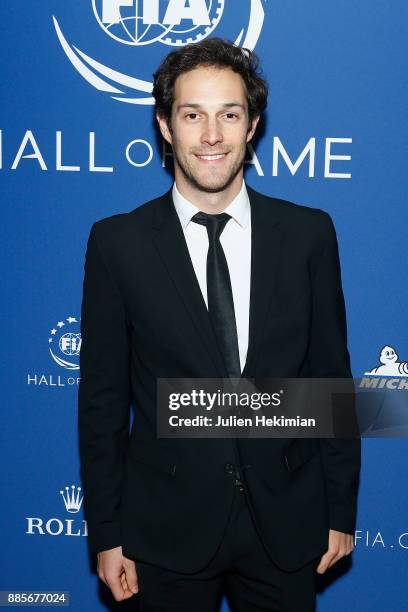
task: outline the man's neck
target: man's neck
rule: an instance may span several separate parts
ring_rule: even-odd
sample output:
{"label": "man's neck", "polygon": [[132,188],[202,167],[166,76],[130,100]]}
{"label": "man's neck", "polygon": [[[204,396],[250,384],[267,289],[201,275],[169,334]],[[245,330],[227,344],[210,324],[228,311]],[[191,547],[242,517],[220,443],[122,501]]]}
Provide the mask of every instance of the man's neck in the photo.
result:
{"label": "man's neck", "polygon": [[240,192],[242,187],[243,177],[242,171],[236,176],[231,184],[224,190],[213,193],[209,193],[196,188],[181,178],[176,176],[175,180],[177,189],[182,196],[202,211],[209,214],[218,214],[224,211]]}

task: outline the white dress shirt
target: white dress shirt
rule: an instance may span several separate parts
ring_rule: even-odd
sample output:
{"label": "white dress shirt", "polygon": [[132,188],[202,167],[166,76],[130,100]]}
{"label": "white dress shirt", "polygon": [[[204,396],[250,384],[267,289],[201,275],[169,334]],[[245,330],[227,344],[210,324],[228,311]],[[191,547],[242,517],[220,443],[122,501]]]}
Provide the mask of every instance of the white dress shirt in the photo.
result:
{"label": "white dress shirt", "polygon": [[[243,179],[241,190],[231,203],[223,211],[232,217],[227,223],[220,237],[220,241],[226,257],[231,281],[237,331],[241,372],[243,371],[247,355],[249,331],[250,283],[251,257],[251,226],[250,203],[244,180]],[[174,180],[172,191],[173,200],[182,227],[193,266],[204,300],[208,309],[206,270],[206,266],[208,247],[208,236],[206,227],[190,220],[200,209],[181,195]]]}

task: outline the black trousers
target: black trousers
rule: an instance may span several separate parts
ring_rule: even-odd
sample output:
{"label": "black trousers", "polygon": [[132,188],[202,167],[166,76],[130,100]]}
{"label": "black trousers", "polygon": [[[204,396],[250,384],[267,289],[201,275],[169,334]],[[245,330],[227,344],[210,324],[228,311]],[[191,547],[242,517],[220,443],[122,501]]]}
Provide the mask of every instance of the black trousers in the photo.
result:
{"label": "black trousers", "polygon": [[194,574],[183,574],[135,560],[139,583],[139,612],[218,612],[223,594],[226,594],[231,612],[264,612],[268,611],[303,612],[311,612],[315,611],[317,567],[320,557],[295,572],[285,572],[278,568],[266,553],[255,527],[247,505],[245,492],[242,487],[235,486],[233,503],[227,526],[217,552],[205,568]]}

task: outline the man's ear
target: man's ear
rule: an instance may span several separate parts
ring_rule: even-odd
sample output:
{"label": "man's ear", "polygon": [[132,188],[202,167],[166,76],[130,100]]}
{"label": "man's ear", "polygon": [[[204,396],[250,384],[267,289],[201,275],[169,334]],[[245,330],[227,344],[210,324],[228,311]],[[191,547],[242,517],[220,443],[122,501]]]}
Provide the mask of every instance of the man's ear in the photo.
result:
{"label": "man's ear", "polygon": [[258,123],[260,118],[260,115],[256,115],[252,120],[250,129],[248,131],[246,140],[247,144],[252,138],[254,134]]}
{"label": "man's ear", "polygon": [[159,124],[159,127],[162,135],[165,140],[171,145],[172,143],[172,137],[168,124],[167,120],[163,117],[161,117],[157,112],[156,114],[156,118]]}

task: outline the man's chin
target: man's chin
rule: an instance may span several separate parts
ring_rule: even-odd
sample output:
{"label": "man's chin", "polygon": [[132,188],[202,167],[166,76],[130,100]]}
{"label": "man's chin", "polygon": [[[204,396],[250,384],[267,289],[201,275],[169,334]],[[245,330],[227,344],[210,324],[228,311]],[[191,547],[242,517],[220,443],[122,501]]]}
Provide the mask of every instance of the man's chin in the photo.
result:
{"label": "man's chin", "polygon": [[223,191],[232,183],[236,175],[231,175],[229,176],[224,176],[214,180],[214,179],[206,181],[205,180],[201,180],[197,177],[190,177],[190,180],[193,186],[201,191],[209,193],[215,193]]}
{"label": "man's chin", "polygon": [[228,183],[224,183],[217,185],[208,185],[199,183],[195,183],[195,187],[199,190],[203,192],[210,193],[216,193],[224,191],[228,186],[230,184],[227,182]]}

